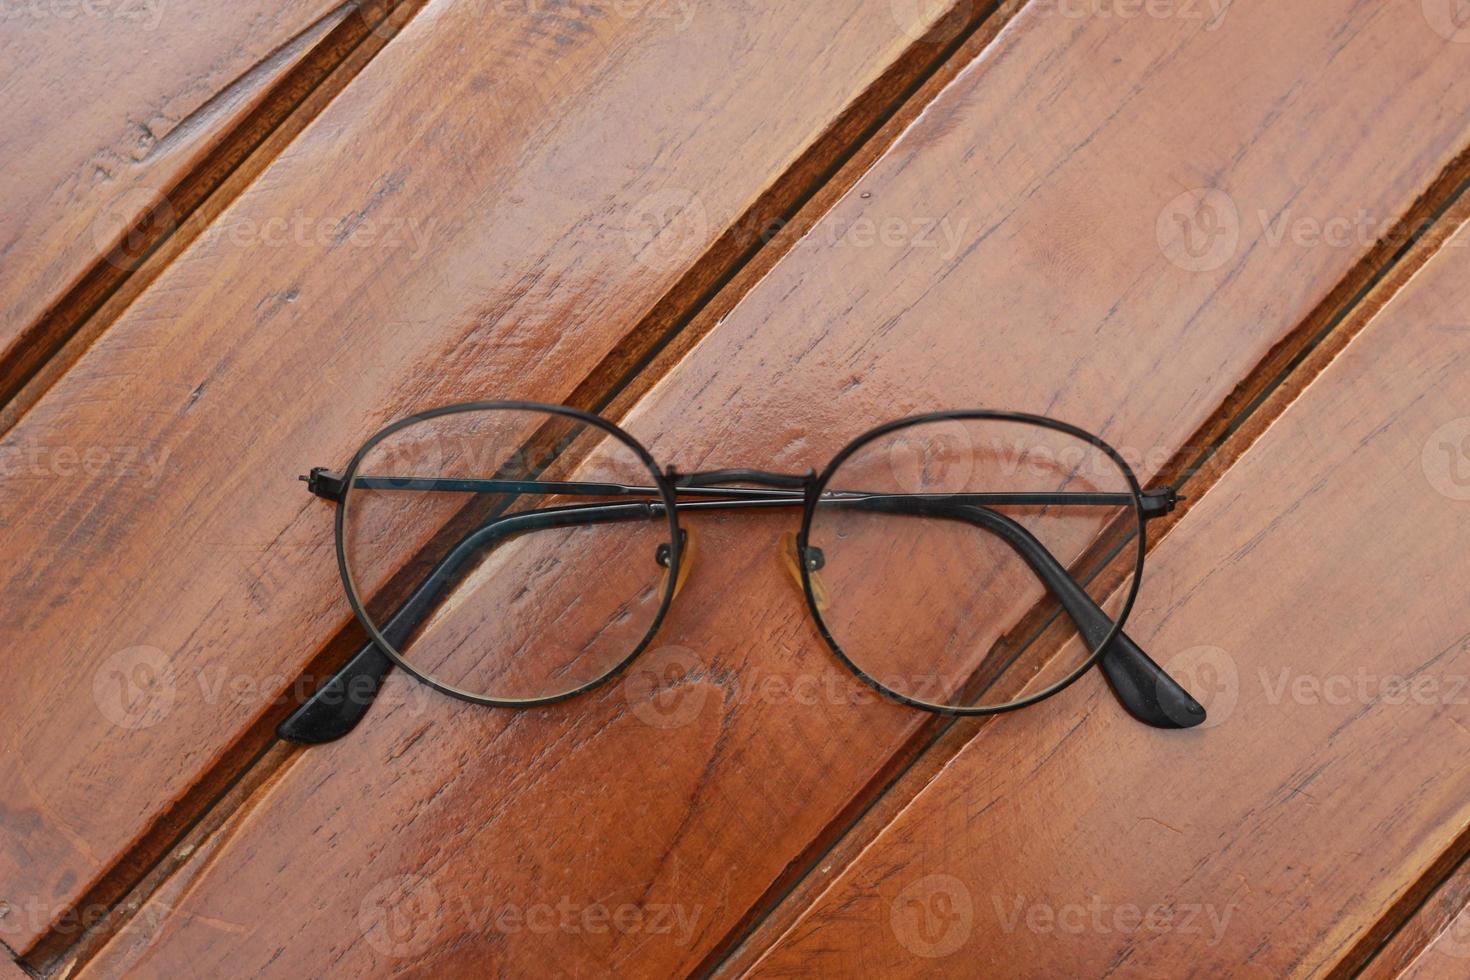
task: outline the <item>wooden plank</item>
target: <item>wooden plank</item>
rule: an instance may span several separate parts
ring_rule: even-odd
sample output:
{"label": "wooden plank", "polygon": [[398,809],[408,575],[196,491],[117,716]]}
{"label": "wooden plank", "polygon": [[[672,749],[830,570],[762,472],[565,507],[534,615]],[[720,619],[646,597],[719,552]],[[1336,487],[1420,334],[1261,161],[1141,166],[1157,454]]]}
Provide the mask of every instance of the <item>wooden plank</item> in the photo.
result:
{"label": "wooden plank", "polygon": [[5,900],[38,902],[44,913],[16,921],[3,938],[24,952],[46,936],[48,921],[82,896],[115,897],[264,744],[283,697],[317,656],[332,662],[353,642],[331,558],[330,516],[294,480],[312,463],[343,459],[374,428],[415,407],[488,394],[563,399],[593,370],[651,342],[759,239],[750,229],[783,213],[944,49],[885,5],[753,3],[712,5],[509,5],[486,26],[480,5],[432,4],[421,13],[5,436],[0,519],[11,551],[30,559],[11,568],[3,640],[24,665],[0,699],[0,714],[22,720],[0,767],[0,794],[11,808],[0,863]]}
{"label": "wooden plank", "polygon": [[1459,914],[1445,925],[1432,941],[1398,976],[1403,980],[1459,980],[1470,970],[1470,908],[1462,908]]}
{"label": "wooden plank", "polygon": [[888,975],[969,975],[977,962],[1003,975],[1064,974],[1315,976],[1353,966],[1342,960],[1470,831],[1465,780],[1455,765],[1470,725],[1465,673],[1470,621],[1453,596],[1462,590],[1470,526],[1466,521],[1465,391],[1470,390],[1470,231],[1463,227],[1157,547],[1134,634],[1209,695],[1210,727],[1174,737],[1131,725],[1091,682],[1074,698],[1036,708],[1027,725],[989,725],[847,871],[752,973],[761,977],[860,970]]}
{"label": "wooden plank", "polygon": [[1364,980],[1392,980],[1398,978],[1425,980],[1435,977],[1456,978],[1464,975],[1470,955],[1470,865],[1460,864],[1375,954],[1359,975]]}
{"label": "wooden plank", "polygon": [[[1147,473],[1173,454],[1248,371],[1334,288],[1372,242],[1331,249],[1293,238],[1272,242],[1257,223],[1242,221],[1238,245],[1214,270],[1187,269],[1156,220],[1183,189],[1224,173],[1242,215],[1401,214],[1470,137],[1449,109],[1430,136],[1421,107],[1470,102],[1452,51],[1427,50],[1404,11],[1321,0],[1305,5],[1238,2],[1217,30],[1183,20],[1073,21],[1028,7],[906,134],[627,419],[634,433],[681,470],[749,463],[794,472],[819,463],[869,423],[922,408],[980,403],[1043,410],[1093,426],[1135,452]],[[115,940],[92,965],[96,972],[234,969],[389,973],[408,962],[429,970],[685,973],[707,962],[846,808],[861,804],[921,722],[911,711],[862,696],[819,644],[775,552],[784,519],[743,517],[700,524],[701,556],[659,640],[627,683],[551,708],[522,713],[486,711],[433,697],[395,677],[364,726],[343,742],[305,752],[151,902],[173,913]],[[930,221],[933,245],[849,236],[867,220]],[[279,875],[301,853],[313,854],[311,881]],[[588,912],[624,910],[623,927],[589,927]],[[649,677],[682,677],[650,704]],[[1011,719],[1010,731],[1033,730],[1031,719]],[[1076,715],[1081,695],[1057,700]],[[1224,78],[1234,98],[1216,101]]]}
{"label": "wooden plank", "polygon": [[280,80],[308,57],[342,20],[354,16],[351,5],[328,0],[294,3],[260,0],[222,5],[141,0],[115,3],[18,3],[7,6],[0,41],[0,96],[9,108],[0,124],[0,153],[7,163],[0,185],[0,259],[7,273],[0,281],[0,393],[7,396],[57,338],[56,307],[106,255],[120,267],[137,258],[125,245],[179,219],[176,188],[258,109]]}

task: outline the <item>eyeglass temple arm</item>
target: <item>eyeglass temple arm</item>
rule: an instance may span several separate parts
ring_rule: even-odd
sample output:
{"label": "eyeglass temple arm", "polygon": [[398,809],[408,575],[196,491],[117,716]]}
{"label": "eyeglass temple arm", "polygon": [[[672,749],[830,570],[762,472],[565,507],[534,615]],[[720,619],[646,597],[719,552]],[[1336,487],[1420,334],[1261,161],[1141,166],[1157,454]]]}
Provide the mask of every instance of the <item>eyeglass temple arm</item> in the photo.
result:
{"label": "eyeglass temple arm", "polygon": [[[533,530],[638,519],[652,519],[660,513],[648,502],[544,509],[496,518],[473,531],[439,562],[381,630],[384,639],[397,650],[410,638],[441,600],[442,596],[465,576],[467,563],[474,555],[508,537]],[[278,738],[301,744],[319,744],[337,740],[349,733],[365,717],[394,661],[370,638],[356,654],[277,727]]]}
{"label": "eyeglass temple arm", "polygon": [[[1163,729],[1185,729],[1195,727],[1206,721],[1206,710],[1183,687],[1141,649],[1135,641],[1120,629],[1108,644],[1099,661],[1115,695],[1129,713],[1144,724]],[[970,508],[998,534],[1007,537],[996,525],[1003,523],[1017,533],[1015,547],[1044,581],[1087,641],[1094,646],[1113,629],[1113,622],[1087,592],[1025,528],[1009,518],[983,508]]]}
{"label": "eyeglass temple arm", "polygon": [[[994,533],[1015,551],[1043,582],[1093,649],[1114,629],[1112,619],[1036,537],[1017,521],[984,507],[961,505],[891,495],[856,501],[849,505],[858,508],[964,520]],[[1121,629],[1114,635],[1101,659],[1102,668],[1120,702],[1136,719],[1163,730],[1196,727],[1206,719],[1205,709],[1154,661]]]}

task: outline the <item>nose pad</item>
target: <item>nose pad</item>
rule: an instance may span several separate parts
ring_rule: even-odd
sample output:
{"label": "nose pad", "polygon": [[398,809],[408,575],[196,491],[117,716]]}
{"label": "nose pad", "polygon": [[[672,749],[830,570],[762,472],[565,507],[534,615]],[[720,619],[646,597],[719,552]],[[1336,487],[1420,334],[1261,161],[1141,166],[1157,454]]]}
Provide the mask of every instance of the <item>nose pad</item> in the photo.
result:
{"label": "nose pad", "polygon": [[[826,611],[830,604],[829,594],[818,571],[825,565],[825,557],[821,549],[809,546],[806,550],[806,565],[812,593],[818,611]],[[780,557],[799,593],[805,596],[796,532],[788,532],[782,534],[780,546]]]}
{"label": "nose pad", "polygon": [[[686,529],[680,529],[680,553],[679,572],[670,601],[678,595],[683,588],[694,563],[696,549],[694,536]],[[671,549],[667,542],[657,547],[654,560],[665,569],[659,585],[659,595],[665,594],[668,587],[669,568],[672,560]]]}

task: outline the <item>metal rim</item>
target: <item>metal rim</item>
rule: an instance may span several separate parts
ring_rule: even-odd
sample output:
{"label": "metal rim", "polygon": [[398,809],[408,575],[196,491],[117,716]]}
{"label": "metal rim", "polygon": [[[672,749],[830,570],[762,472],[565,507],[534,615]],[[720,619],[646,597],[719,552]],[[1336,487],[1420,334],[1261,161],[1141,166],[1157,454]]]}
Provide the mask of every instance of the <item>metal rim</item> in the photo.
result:
{"label": "metal rim", "polygon": [[[500,707],[532,707],[557,703],[591,691],[616,677],[647,648],[657,633],[671,605],[678,578],[682,547],[674,487],[645,447],[617,425],[591,413],[565,406],[523,401],[481,401],[445,406],[404,417],[373,434],[354,455],[343,474],[343,492],[335,513],[335,533],[338,568],[350,604],[358,620],[381,651],[414,678],[440,692],[471,703]],[[436,679],[413,666],[387,641],[366,611],[347,560],[344,532],[356,473],[367,454],[388,437],[408,427],[440,417],[481,411],[510,411],[537,412],[570,418],[603,430],[630,448],[647,468],[664,504],[670,532],[670,559],[665,590],[657,612],[645,636],[626,657],[598,677],[571,690],[546,697],[519,699],[495,698],[459,688]]]}
{"label": "metal rim", "polygon": [[1062,421],[1028,413],[976,409],[922,414],[889,422],[865,432],[844,446],[814,481],[809,489],[798,542],[805,549],[820,496],[843,463],[866,445],[892,432],[923,424],[956,420],[985,420],[1038,425],[1074,437],[1102,452],[1119,467],[1128,484],[1138,533],[1132,581],[1122,609],[1108,634],[1095,646],[1086,660],[1067,676],[1035,694],[998,705],[967,707],[946,705],[915,698],[889,688],[863,670],[842,649],[819,610],[807,562],[798,560],[807,607],[832,653],[864,683],[893,701],[933,713],[954,716],[981,716],[1005,713],[1034,705],[1065,690],[1095,666],[1114,639],[1121,634],[1141,588],[1147,544],[1141,484],[1124,459],[1111,445],[1088,431]]}

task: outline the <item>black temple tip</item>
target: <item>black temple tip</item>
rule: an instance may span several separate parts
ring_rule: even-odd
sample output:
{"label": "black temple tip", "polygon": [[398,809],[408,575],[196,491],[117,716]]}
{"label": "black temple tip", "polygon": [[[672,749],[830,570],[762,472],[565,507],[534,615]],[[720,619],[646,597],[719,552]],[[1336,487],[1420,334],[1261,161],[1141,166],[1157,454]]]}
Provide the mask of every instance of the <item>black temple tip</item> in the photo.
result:
{"label": "black temple tip", "polygon": [[1148,656],[1125,634],[1119,632],[1102,658],[1102,666],[1111,686],[1126,709],[1138,720],[1155,728],[1177,730],[1195,728],[1207,719],[1206,709]]}
{"label": "black temple tip", "polygon": [[384,678],[393,665],[392,661],[370,642],[307,700],[278,725],[276,732],[279,738],[294,743],[311,745],[327,743],[341,738],[353,730],[370,709]]}

